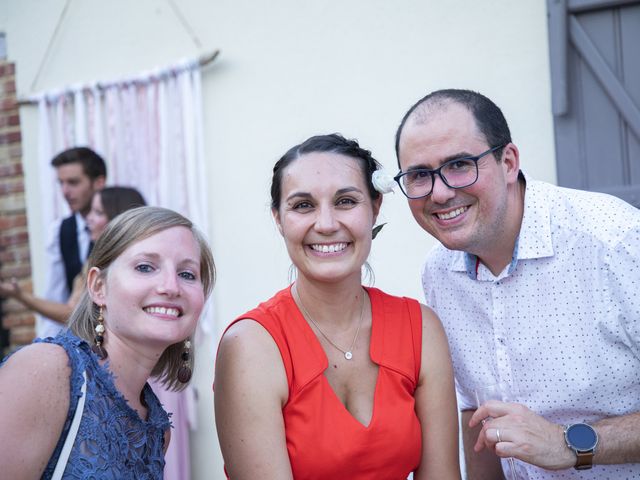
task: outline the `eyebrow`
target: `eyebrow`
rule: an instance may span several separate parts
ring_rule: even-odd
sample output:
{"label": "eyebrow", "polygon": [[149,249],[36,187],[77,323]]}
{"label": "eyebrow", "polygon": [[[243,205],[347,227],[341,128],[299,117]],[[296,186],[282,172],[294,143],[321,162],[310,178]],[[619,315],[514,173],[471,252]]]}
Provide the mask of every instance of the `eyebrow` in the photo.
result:
{"label": "eyebrow", "polygon": [[358,193],[363,194],[362,190],[356,187],[348,187],[340,189],[336,192],[336,195],[341,195],[346,193],[350,193],[354,192]]}
{"label": "eyebrow", "polygon": [[297,197],[306,198],[312,198],[312,196],[310,193],[306,192],[293,192],[293,193],[289,195],[286,199],[286,201],[290,201],[292,199]]}
{"label": "eyebrow", "polygon": [[[436,169],[440,166],[449,161],[458,159],[474,157],[474,155],[466,151],[462,151],[448,156],[443,159]],[[407,172],[419,170],[434,170],[423,163],[416,165],[410,167],[406,170]]]}
{"label": "eyebrow", "polygon": [[[339,196],[348,193],[354,192],[358,193],[363,194],[362,190],[356,187],[345,187],[337,190],[335,196]],[[294,192],[286,198],[286,201],[290,201],[291,199],[299,197],[309,199],[313,198],[312,194],[308,192]]]}
{"label": "eyebrow", "polygon": [[[162,258],[163,256],[157,253],[149,252],[140,252],[134,255],[133,260],[138,260],[142,258],[149,259],[156,261]],[[200,262],[199,259],[195,260],[190,258],[184,258],[178,263],[181,265],[186,263],[196,265],[194,266],[199,266]]]}

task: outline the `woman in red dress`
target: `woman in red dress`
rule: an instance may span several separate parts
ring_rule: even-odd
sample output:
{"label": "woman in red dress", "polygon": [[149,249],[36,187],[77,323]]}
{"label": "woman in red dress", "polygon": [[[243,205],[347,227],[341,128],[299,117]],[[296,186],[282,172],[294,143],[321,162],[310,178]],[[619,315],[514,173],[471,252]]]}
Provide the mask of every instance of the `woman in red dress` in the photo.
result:
{"label": "woman in red dress", "polygon": [[358,143],[335,134],[313,137],[289,150],[275,165],[271,190],[273,215],[298,274],[295,282],[256,308],[236,319],[227,329],[220,343],[216,365],[215,394],[216,424],[228,476],[232,479],[405,479],[412,471],[415,479],[459,479],[457,411],[451,362],[446,338],[438,317],[427,307],[412,299],[391,296],[377,289],[362,286],[362,270],[371,249],[372,232],[383,198],[372,182],[372,175],[380,166]]}

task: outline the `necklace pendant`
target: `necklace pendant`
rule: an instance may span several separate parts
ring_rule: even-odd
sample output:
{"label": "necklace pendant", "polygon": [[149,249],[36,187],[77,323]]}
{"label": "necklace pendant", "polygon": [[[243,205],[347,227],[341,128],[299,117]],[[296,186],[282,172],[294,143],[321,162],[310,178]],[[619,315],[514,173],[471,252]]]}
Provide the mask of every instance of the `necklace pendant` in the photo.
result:
{"label": "necklace pendant", "polygon": [[351,351],[346,351],[344,354],[344,355],[347,360],[351,360],[353,357],[353,355]]}

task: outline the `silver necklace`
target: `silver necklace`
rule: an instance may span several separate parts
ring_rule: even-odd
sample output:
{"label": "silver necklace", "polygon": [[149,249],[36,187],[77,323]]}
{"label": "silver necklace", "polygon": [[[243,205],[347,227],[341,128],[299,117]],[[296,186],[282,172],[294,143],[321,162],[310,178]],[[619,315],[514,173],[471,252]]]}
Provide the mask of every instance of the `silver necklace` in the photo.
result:
{"label": "silver necklace", "polygon": [[305,307],[297,290],[297,285],[294,285],[293,290],[296,298],[301,308],[304,315],[317,329],[324,338],[336,349],[343,353],[345,359],[350,360],[353,358],[353,350],[361,327],[364,315],[364,292],[362,297],[360,318],[354,338],[349,349],[345,350],[332,341],[324,332],[317,323],[311,316]]}

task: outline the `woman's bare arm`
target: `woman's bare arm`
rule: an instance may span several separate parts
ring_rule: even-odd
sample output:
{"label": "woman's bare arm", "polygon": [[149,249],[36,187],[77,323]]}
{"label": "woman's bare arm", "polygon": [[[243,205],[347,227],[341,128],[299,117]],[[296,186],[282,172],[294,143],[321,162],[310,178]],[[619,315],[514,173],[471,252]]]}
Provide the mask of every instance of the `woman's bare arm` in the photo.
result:
{"label": "woman's bare arm", "polygon": [[[71,296],[68,303],[60,303],[39,297],[30,292],[23,290],[15,280],[0,282],[0,296],[5,297],[12,298],[21,303],[26,307],[35,312],[65,325],[78,300],[79,295],[75,291],[75,282],[74,285],[74,291]],[[73,293],[76,293],[75,297]]]}
{"label": "woman's bare arm", "polygon": [[422,458],[420,466],[413,477],[417,480],[431,479],[460,480],[460,474],[458,441],[459,431],[453,372],[447,339],[439,319],[432,310],[422,304],[422,359],[419,383],[415,393],[416,411],[422,427]]}
{"label": "woman's bare arm", "polygon": [[287,450],[282,409],[288,397],[288,387],[286,374],[278,348],[272,338],[262,326],[253,320],[242,320],[231,327],[222,338],[219,349],[216,364],[214,400],[217,431],[227,471],[232,480],[258,479],[273,479],[284,480],[293,478]]}

